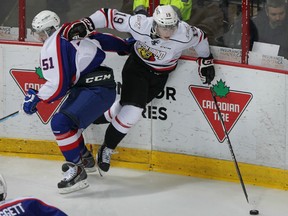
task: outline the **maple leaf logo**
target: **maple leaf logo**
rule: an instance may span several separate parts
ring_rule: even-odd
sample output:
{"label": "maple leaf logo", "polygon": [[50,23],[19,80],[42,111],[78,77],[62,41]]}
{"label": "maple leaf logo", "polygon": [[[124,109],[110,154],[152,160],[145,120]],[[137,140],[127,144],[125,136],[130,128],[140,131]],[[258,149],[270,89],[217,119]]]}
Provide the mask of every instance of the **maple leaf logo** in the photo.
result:
{"label": "maple leaf logo", "polygon": [[42,69],[40,67],[36,67],[35,70],[36,73],[39,77],[39,79],[45,79],[43,75]]}
{"label": "maple leaf logo", "polygon": [[217,84],[212,87],[213,90],[216,94],[218,96],[221,98],[226,97],[227,95],[230,91],[230,87],[227,87],[225,83],[221,78],[218,82],[217,80]]}

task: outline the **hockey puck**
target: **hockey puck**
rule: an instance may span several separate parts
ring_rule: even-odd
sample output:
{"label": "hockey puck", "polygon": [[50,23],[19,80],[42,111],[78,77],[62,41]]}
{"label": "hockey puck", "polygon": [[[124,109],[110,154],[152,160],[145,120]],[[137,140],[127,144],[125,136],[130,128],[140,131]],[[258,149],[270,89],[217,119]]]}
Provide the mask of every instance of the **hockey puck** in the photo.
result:
{"label": "hockey puck", "polygon": [[259,211],[254,209],[255,210],[250,210],[250,215],[258,215],[259,213]]}

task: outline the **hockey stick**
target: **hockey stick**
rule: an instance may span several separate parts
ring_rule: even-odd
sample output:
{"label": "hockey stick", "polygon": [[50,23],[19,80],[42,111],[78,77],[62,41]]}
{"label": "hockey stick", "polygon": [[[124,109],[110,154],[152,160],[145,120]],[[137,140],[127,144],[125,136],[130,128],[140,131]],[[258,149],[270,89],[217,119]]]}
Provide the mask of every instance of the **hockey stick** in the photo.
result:
{"label": "hockey stick", "polygon": [[1,118],[0,121],[1,122],[2,122],[8,119],[9,118],[16,116],[18,114],[19,114],[20,111],[19,110],[17,111],[12,113],[6,116]]}
{"label": "hockey stick", "polygon": [[228,135],[228,133],[226,127],[224,123],[223,117],[222,117],[220,109],[217,103],[216,96],[216,95],[211,86],[210,89],[214,101],[219,118],[225,134],[231,155],[235,165],[238,176],[239,179],[245,196],[248,204],[249,204],[249,201],[248,196],[244,182],[242,178],[242,177],[239,166],[238,165],[235,154],[234,153],[230,139]]}

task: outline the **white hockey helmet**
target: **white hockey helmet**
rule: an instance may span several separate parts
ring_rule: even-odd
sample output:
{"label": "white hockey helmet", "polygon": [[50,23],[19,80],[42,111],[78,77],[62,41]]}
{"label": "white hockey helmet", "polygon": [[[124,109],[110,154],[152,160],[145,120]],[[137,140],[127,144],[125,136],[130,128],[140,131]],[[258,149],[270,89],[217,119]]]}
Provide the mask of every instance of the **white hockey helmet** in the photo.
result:
{"label": "white hockey helmet", "polygon": [[6,199],[7,193],[7,185],[5,180],[3,176],[0,174],[0,201],[2,201]]}
{"label": "white hockey helmet", "polygon": [[163,39],[169,39],[178,27],[179,20],[178,16],[176,12],[171,5],[166,5],[160,6],[160,5],[156,7],[153,14],[153,31],[157,35]]}
{"label": "white hockey helmet", "polygon": [[157,25],[165,27],[170,27],[177,26],[179,22],[179,20],[178,16],[176,12],[171,5],[164,5],[162,6],[160,5],[156,7],[153,14],[153,18]]}
{"label": "white hockey helmet", "polygon": [[43,10],[45,11],[42,11],[35,16],[32,22],[32,31],[33,35],[34,33],[38,34],[38,38],[37,39],[43,42],[49,37],[53,34],[52,33],[59,29],[60,25],[60,20],[59,16],[55,13],[51,11],[47,10]]}

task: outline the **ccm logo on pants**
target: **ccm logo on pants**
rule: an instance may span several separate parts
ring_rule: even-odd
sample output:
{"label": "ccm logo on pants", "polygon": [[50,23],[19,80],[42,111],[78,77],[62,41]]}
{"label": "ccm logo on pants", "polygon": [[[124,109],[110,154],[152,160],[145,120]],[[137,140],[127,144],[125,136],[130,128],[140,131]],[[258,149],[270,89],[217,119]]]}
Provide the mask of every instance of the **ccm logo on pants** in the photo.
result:
{"label": "ccm logo on pants", "polygon": [[108,75],[101,75],[92,77],[86,78],[85,82],[87,83],[91,83],[100,81],[107,80],[111,79],[111,74],[106,74]]}

